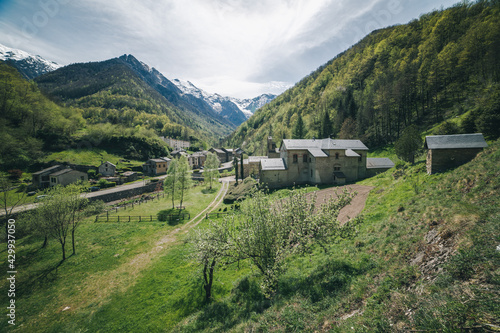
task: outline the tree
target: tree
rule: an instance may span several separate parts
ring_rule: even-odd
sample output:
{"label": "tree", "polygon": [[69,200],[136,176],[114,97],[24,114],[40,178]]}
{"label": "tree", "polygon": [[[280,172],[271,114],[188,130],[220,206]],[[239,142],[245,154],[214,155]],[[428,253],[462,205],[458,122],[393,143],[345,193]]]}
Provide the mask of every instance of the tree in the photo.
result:
{"label": "tree", "polygon": [[204,178],[206,182],[208,181],[210,185],[209,186],[210,189],[212,189],[212,183],[218,179],[219,173],[218,167],[219,167],[220,162],[216,154],[209,152],[206,159],[205,163],[204,174]]}
{"label": "tree", "polygon": [[244,163],[243,154],[241,154],[240,161],[240,176],[242,177],[240,177],[243,182],[244,176]]}
{"label": "tree", "polygon": [[76,254],[75,243],[75,232],[83,215],[81,211],[87,202],[86,198],[80,198],[82,187],[77,185],[70,186],[66,188],[58,186],[53,187],[47,192],[47,196],[36,210],[32,218],[37,221],[37,228],[43,228],[49,235],[58,240],[61,246],[62,254],[62,260],[66,260],[66,240],[69,233],[72,235],[73,253]]}
{"label": "tree", "polygon": [[422,148],[423,142],[421,137],[415,125],[411,125],[404,130],[400,138],[396,141],[395,146],[395,151],[398,157],[403,160],[407,162],[414,163],[414,158],[418,151]]}
{"label": "tree", "polygon": [[322,118],[320,137],[323,138],[329,138],[332,133],[332,123],[330,119],[329,113],[326,109],[323,114],[323,120]]}
{"label": "tree", "polygon": [[0,197],[2,208],[5,214],[4,216],[5,224],[6,237],[8,237],[8,221],[12,216],[14,209],[23,203],[25,199],[26,192],[21,188],[21,191],[17,193],[17,195],[12,192],[13,186],[14,188],[14,183],[10,180],[8,175],[4,173],[0,173],[0,185],[1,197]]}
{"label": "tree", "polygon": [[329,200],[318,209],[315,203],[317,198],[308,196],[303,190],[293,190],[288,198],[273,203],[263,192],[255,192],[242,206],[242,214],[234,215],[217,224],[212,223],[207,230],[202,230],[205,234],[195,239],[195,247],[198,253],[199,262],[204,263],[206,269],[204,277],[207,287],[214,278],[210,276],[216,268],[217,262],[228,264],[242,260],[249,260],[261,274],[263,278],[261,286],[265,294],[269,297],[276,291],[278,279],[286,269],[286,259],[295,254],[311,253],[316,244],[327,250],[327,245],[351,237],[355,234],[355,227],[362,220],[356,219],[341,225],[337,220],[340,209],[349,204],[355,194],[345,192],[341,194],[334,200]]}
{"label": "tree", "polygon": [[303,139],[305,129],[304,127],[304,123],[301,114],[299,113],[295,126],[293,132],[293,139]]}
{"label": "tree", "polygon": [[176,192],[178,185],[178,173],[179,175],[178,166],[178,160],[174,159],[172,159],[170,163],[169,167],[167,171],[167,177],[165,178],[164,185],[164,190],[171,196],[172,204],[172,209],[176,208],[175,207],[175,198]]}
{"label": "tree", "polygon": [[233,165],[235,169],[235,175],[236,187],[238,184],[238,179],[239,175],[238,170],[238,160],[236,156],[234,156],[233,163]]}
{"label": "tree", "polygon": [[85,216],[83,209],[88,205],[88,200],[86,197],[82,197],[82,193],[85,191],[85,187],[81,185],[75,184],[71,184],[64,188],[63,190],[65,194],[65,200],[67,200],[68,208],[71,213],[70,221],[71,225],[71,231],[72,247],[73,255],[76,255],[75,234],[76,230],[82,220]]}
{"label": "tree", "polygon": [[179,158],[178,165],[178,186],[180,198],[180,209],[182,209],[182,205],[185,193],[192,185],[191,171],[189,164],[188,159],[184,154]]}

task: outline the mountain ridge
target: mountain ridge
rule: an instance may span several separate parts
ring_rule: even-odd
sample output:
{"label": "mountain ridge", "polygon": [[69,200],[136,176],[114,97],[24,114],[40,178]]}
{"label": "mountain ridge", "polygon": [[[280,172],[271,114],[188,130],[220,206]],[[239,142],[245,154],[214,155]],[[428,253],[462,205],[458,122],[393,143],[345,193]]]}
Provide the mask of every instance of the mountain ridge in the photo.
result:
{"label": "mountain ridge", "polygon": [[11,48],[4,45],[0,43],[0,60],[4,61],[10,64],[18,70],[24,78],[31,80],[40,75],[50,72],[59,68],[64,67],[52,61],[47,60],[38,55],[33,55],[27,52],[20,50]]}

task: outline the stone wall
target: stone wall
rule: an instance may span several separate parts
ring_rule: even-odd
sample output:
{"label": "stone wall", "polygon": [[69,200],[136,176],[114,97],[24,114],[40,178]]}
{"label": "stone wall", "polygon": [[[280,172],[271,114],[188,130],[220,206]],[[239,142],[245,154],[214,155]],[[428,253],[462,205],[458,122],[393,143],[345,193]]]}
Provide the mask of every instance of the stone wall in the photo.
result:
{"label": "stone wall", "polygon": [[483,150],[482,148],[471,148],[467,149],[438,149],[428,150],[427,157],[427,173],[430,174],[444,171],[450,168],[456,167],[468,162],[474,158],[477,154]]}
{"label": "stone wall", "polygon": [[89,201],[94,201],[101,200],[105,202],[109,202],[124,199],[135,196],[145,193],[153,192],[157,189],[158,183],[154,182],[143,186],[131,189],[124,190],[110,193],[96,194],[91,197],[88,197]]}

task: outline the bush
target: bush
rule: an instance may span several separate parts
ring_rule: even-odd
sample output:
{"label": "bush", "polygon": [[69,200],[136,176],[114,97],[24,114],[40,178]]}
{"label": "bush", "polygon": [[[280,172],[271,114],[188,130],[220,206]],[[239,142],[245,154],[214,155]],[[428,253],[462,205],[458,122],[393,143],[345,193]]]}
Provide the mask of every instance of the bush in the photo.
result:
{"label": "bush", "polygon": [[188,218],[188,214],[185,210],[173,209],[168,209],[166,210],[162,210],[157,213],[157,217],[158,221],[163,222],[168,222],[169,225],[175,225]]}

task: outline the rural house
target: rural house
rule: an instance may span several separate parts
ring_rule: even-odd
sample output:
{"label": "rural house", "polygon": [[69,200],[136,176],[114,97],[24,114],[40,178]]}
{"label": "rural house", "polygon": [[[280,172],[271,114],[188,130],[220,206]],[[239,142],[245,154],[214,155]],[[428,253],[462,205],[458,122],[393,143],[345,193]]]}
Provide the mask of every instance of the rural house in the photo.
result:
{"label": "rural house", "polygon": [[360,140],[302,139],[290,140],[283,140],[279,150],[280,154],[280,158],[261,159],[260,181],[267,184],[270,187],[290,186],[294,184],[344,184],[345,182],[354,181],[365,177],[366,173],[366,154],[368,149]]}
{"label": "rural house", "polygon": [[[244,159],[243,162],[244,178],[251,176],[259,175],[259,169],[261,160],[269,158],[266,156],[249,156],[248,159]],[[239,165],[238,168],[240,167]]]}
{"label": "rural house", "polygon": [[[297,184],[343,184],[365,178],[369,175],[367,168],[367,156],[368,148],[359,140],[335,140],[329,139],[311,139],[283,140],[279,151],[280,157],[260,159],[260,182],[272,188],[290,186]],[[370,159],[371,165],[376,165],[377,170],[386,170],[395,165],[387,159]],[[268,149],[271,155],[275,156],[273,149]]]}
{"label": "rural house", "polygon": [[166,173],[170,164],[171,159],[166,157],[161,157],[163,158],[154,159],[150,159],[144,164],[143,165],[143,172],[146,174],[154,176],[161,175]]}
{"label": "rural house", "polygon": [[44,188],[48,188],[50,185],[50,174],[54,173],[61,170],[65,168],[63,165],[56,165],[51,167],[50,167],[34,173],[32,175],[32,183],[35,188],[44,189]]}
{"label": "rural house", "polygon": [[205,151],[201,151],[203,152],[196,152],[188,156],[188,162],[191,168],[194,169],[199,169],[204,166],[205,160],[206,162],[207,152]]}
{"label": "rural house", "polygon": [[68,168],[50,174],[50,186],[54,186],[59,185],[64,186],[68,185],[72,183],[80,182],[84,182],[88,180],[88,176],[86,173]]}
{"label": "rural house", "polygon": [[482,134],[480,133],[473,134],[444,135],[430,136],[425,137],[425,143],[424,147],[428,149],[426,162],[428,174],[432,174],[437,172],[441,172],[446,170],[463,164],[471,160],[481,151],[488,146]]}
{"label": "rural house", "polygon": [[111,177],[115,175],[116,173],[116,165],[108,161],[107,161],[103,163],[98,167],[98,173],[105,177]]}

